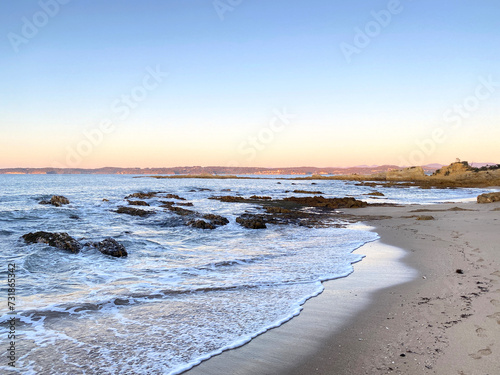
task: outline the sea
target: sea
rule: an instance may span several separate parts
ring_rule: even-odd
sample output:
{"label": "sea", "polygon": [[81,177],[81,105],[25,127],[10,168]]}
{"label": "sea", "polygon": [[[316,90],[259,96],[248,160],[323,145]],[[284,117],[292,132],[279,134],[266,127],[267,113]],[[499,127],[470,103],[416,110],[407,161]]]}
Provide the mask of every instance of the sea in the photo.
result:
{"label": "sea", "polygon": [[[289,320],[299,314],[306,300],[322,293],[322,281],[345,277],[353,272],[353,264],[363,260],[362,245],[378,239],[377,233],[345,222],[345,227],[310,228],[294,225],[268,225],[267,229],[255,230],[242,227],[234,221],[241,213],[259,213],[259,206],[245,203],[225,203],[207,198],[224,195],[287,197],[308,195],[289,192],[295,190],[321,191],[324,197],[354,197],[372,203],[428,204],[472,200],[487,189],[435,189],[376,187],[386,196],[376,199],[365,195],[376,189],[349,181],[288,179],[295,176],[262,176],[246,179],[156,179],[125,175],[0,175],[0,374],[178,374],[227,349],[238,347],[260,334]],[[161,198],[145,199],[151,206],[139,208],[158,212],[150,217],[136,217],[113,212],[120,206],[128,205],[124,197],[132,193],[160,191],[181,196],[194,205],[188,208],[204,214],[213,213],[229,218],[229,224],[211,231],[185,226],[180,216],[159,207]],[[81,242],[98,241],[111,236],[127,248],[128,258],[114,258],[87,247],[76,255],[42,244],[26,244],[20,236],[34,231],[65,232]],[[38,204],[53,195],[64,195],[71,203],[61,207]],[[11,340],[15,348],[15,361],[8,359]],[[344,224],[332,214],[332,224]],[[15,289],[8,285],[8,279],[15,278]],[[10,323],[15,317],[14,332]]]}

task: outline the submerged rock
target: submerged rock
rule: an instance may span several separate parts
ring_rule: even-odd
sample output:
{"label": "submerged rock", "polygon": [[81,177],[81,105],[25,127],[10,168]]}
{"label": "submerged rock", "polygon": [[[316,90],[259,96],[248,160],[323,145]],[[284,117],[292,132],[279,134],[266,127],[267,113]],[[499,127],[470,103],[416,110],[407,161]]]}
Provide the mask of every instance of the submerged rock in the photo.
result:
{"label": "submerged rock", "polygon": [[325,198],[321,196],[315,196],[313,197],[294,197],[284,198],[283,201],[294,202],[298,204],[310,207],[320,207],[332,209],[345,208],[354,208],[365,207],[369,204],[351,197],[337,198]]}
{"label": "submerged rock", "polygon": [[136,193],[134,193],[125,197],[125,199],[133,198],[142,199],[147,199],[155,197],[162,192],[148,192],[146,193],[140,192]]}
{"label": "submerged rock", "polygon": [[276,206],[266,206],[268,207],[264,207],[267,213],[271,213],[287,214],[293,212],[290,210],[282,207]]}
{"label": "submerged rock", "polygon": [[168,194],[164,197],[168,199],[187,200],[186,199],[175,194]]}
{"label": "submerged rock", "polygon": [[265,220],[263,217],[256,215],[244,214],[236,218],[236,222],[243,226],[243,227],[251,229],[263,229],[267,228],[266,223],[265,225]]}
{"label": "submerged rock", "polygon": [[293,190],[293,193],[302,194],[325,194],[320,191],[315,191],[299,190]]}
{"label": "submerged rock", "polygon": [[194,211],[182,208],[183,207],[173,206],[167,206],[166,208],[171,211],[179,215],[184,216],[197,214]]}
{"label": "submerged rock", "polygon": [[145,210],[128,207],[120,206],[117,211],[113,211],[121,214],[126,214],[134,216],[146,217],[155,214],[155,212],[151,211],[147,211]]}
{"label": "submerged rock", "polygon": [[377,191],[373,191],[375,192],[371,192],[364,195],[375,196],[386,196],[382,193]]}
{"label": "submerged rock", "polygon": [[138,200],[136,201],[127,200],[127,201],[129,205],[144,206],[150,206],[147,202]]}
{"label": "submerged rock", "polygon": [[482,203],[480,204],[487,203],[492,203],[498,201],[500,201],[500,192],[496,192],[492,193],[488,193],[482,194],[477,197],[477,203]]}
{"label": "submerged rock", "polygon": [[207,214],[202,217],[205,219],[210,220],[210,221],[213,225],[222,226],[227,225],[229,222],[230,221],[226,218],[222,216],[213,214]]}
{"label": "submerged rock", "polygon": [[93,247],[99,250],[101,253],[115,257],[127,257],[128,254],[124,246],[112,238],[107,238],[102,241],[98,242],[90,242],[85,244],[85,246]]}
{"label": "submerged rock", "polygon": [[176,202],[175,204],[179,206],[193,206],[195,205],[191,202]]}
{"label": "submerged rock", "polygon": [[47,201],[43,200],[38,203],[40,204],[44,204],[48,205],[49,204],[53,205],[57,207],[61,207],[63,205],[69,204],[70,202],[66,197],[62,196],[59,196],[53,195],[49,201]]}
{"label": "submerged rock", "polygon": [[216,226],[203,220],[191,220],[185,225],[191,226],[196,228],[205,229],[215,229],[216,227]]}
{"label": "submerged rock", "polygon": [[54,247],[74,253],[78,253],[82,246],[73,238],[64,232],[53,233],[41,231],[38,232],[25,234],[22,237],[26,243],[44,243],[50,246]]}

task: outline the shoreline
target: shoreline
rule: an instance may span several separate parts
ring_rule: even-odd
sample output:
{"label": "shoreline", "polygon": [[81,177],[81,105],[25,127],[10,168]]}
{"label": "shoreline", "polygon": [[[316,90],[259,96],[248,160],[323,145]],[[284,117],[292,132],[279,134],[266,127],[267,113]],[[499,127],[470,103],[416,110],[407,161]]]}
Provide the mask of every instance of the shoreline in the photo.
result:
{"label": "shoreline", "polygon": [[[381,239],[365,245],[355,251],[367,255],[361,262],[354,264],[354,272],[348,277],[325,282],[323,293],[305,303],[299,316],[257,337],[243,346],[222,353],[183,373],[188,375],[229,373],[234,374],[386,374],[493,374],[500,366],[500,355],[498,325],[500,321],[500,266],[495,248],[499,236],[495,231],[498,225],[500,202],[491,204],[461,203],[447,203],[417,206],[385,207],[369,207],[362,209],[345,209],[344,213],[355,214],[360,213]],[[432,215],[435,220],[416,220],[417,215]],[[377,220],[381,215],[393,217],[385,220]],[[394,284],[395,274],[399,275],[399,283]]]}

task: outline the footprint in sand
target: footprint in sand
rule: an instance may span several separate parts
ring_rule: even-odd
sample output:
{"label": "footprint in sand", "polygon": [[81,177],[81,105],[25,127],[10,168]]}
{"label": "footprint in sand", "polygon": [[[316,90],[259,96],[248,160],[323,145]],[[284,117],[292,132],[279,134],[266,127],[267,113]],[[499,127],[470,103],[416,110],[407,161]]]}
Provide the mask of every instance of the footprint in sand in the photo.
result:
{"label": "footprint in sand", "polygon": [[492,352],[490,348],[488,347],[489,348],[479,350],[477,353],[470,354],[468,355],[474,359],[481,359],[483,356],[487,356],[491,354]]}
{"label": "footprint in sand", "polygon": [[477,249],[471,250],[477,253],[480,253],[481,252],[479,248],[475,248]]}
{"label": "footprint in sand", "polygon": [[500,271],[496,271],[492,273],[490,274],[494,276],[500,277]]}
{"label": "footprint in sand", "polygon": [[499,323],[500,325],[500,312],[497,312],[494,314],[486,316],[491,319],[496,319],[498,325]]}
{"label": "footprint in sand", "polygon": [[487,337],[486,332],[486,330],[478,326],[475,327],[477,327],[475,331],[478,337]]}
{"label": "footprint in sand", "polygon": [[500,301],[493,299],[489,302],[495,306],[500,306]]}

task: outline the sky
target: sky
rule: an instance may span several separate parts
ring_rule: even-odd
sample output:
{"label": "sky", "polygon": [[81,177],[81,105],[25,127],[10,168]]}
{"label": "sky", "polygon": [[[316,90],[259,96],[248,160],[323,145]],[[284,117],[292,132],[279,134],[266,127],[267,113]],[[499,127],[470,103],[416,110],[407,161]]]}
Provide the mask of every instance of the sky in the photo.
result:
{"label": "sky", "polygon": [[462,0],[446,1],[424,0],[155,0],[3,0],[0,5],[0,168],[21,167],[44,167],[97,168],[101,167],[237,166],[284,167],[297,166],[353,166],[363,164],[420,165],[430,163],[450,164],[457,157],[470,162],[500,162],[500,29],[498,0]]}

